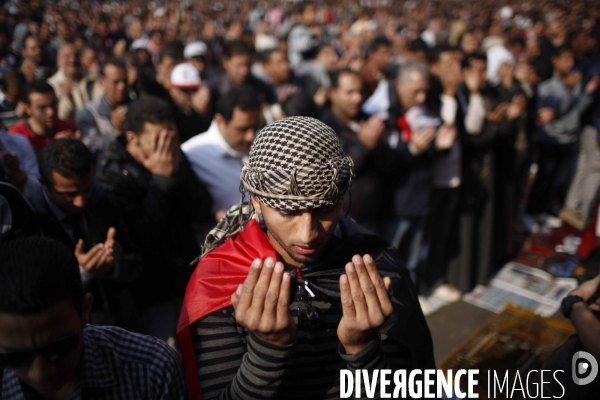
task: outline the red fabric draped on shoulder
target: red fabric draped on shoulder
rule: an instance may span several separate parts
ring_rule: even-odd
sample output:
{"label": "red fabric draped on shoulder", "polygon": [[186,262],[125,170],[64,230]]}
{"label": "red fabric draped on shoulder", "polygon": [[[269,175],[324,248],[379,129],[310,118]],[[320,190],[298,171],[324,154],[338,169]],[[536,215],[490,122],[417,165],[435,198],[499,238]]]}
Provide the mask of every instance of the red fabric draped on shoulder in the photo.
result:
{"label": "red fabric draped on shoulder", "polygon": [[177,328],[177,336],[182,355],[185,376],[190,396],[194,400],[203,399],[198,378],[196,361],[189,326],[210,313],[231,305],[230,296],[246,278],[252,261],[257,258],[264,259],[268,257],[279,258],[265,233],[261,229],[255,220],[251,220],[242,231],[233,238],[228,239],[220,246],[209,253],[199,261],[188,284]]}

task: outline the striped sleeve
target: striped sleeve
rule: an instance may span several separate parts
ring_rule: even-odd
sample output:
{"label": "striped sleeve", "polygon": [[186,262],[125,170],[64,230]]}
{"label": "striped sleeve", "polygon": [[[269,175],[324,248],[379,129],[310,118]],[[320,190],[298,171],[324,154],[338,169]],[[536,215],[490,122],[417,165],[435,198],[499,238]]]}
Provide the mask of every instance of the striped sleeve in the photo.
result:
{"label": "striped sleeve", "polygon": [[[354,374],[356,370],[367,370],[372,373],[376,369],[391,369],[384,352],[380,335],[378,335],[377,339],[371,341],[358,353],[351,355],[346,354],[342,345],[340,344],[338,348],[340,353],[340,357],[347,363],[347,368]],[[357,399],[367,399],[364,382],[362,382],[362,388],[361,393],[362,397],[354,397]]]}
{"label": "striped sleeve", "polygon": [[295,343],[282,347],[265,343],[257,339],[251,333],[247,335],[242,327],[237,324],[232,314],[227,310],[220,310],[209,315],[190,327],[198,369],[198,376],[204,399],[256,399],[275,398],[280,387],[286,370],[286,365]]}

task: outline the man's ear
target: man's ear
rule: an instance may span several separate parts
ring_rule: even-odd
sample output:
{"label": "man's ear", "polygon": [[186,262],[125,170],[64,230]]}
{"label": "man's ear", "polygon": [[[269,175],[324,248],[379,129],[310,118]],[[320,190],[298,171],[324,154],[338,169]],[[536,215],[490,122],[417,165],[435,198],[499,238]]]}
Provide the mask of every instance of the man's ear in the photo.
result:
{"label": "man's ear", "polygon": [[331,100],[334,96],[337,89],[333,87],[331,87],[327,89],[327,99]]}
{"label": "man's ear", "polygon": [[219,128],[220,132],[223,132],[227,123],[226,123],[225,119],[221,114],[217,113],[214,116],[215,121],[216,121]]}
{"label": "man's ear", "polygon": [[27,116],[31,116],[31,109],[30,104],[23,102],[23,107],[25,112]]}
{"label": "man's ear", "polygon": [[250,197],[255,211],[258,214],[262,214],[261,204],[258,200],[255,195],[251,195]]}
{"label": "man's ear", "polygon": [[125,133],[125,137],[126,139],[128,144],[136,141],[137,136],[134,132],[130,131],[128,131]]}
{"label": "man's ear", "polygon": [[84,297],[84,300],[82,306],[82,318],[83,324],[84,326],[88,324],[92,307],[93,303],[93,296],[91,293],[87,293]]}

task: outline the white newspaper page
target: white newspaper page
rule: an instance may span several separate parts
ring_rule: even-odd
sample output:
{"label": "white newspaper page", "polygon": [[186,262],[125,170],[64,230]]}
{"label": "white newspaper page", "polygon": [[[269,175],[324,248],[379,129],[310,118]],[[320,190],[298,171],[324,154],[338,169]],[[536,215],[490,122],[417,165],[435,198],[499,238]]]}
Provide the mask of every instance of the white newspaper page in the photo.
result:
{"label": "white newspaper page", "polygon": [[540,315],[546,317],[552,316],[559,310],[562,299],[571,291],[577,287],[577,280],[569,278],[555,278],[542,270],[511,262],[504,266],[492,281],[488,287],[478,286],[472,292],[465,295],[462,300],[497,313],[501,312],[508,303],[531,310]]}

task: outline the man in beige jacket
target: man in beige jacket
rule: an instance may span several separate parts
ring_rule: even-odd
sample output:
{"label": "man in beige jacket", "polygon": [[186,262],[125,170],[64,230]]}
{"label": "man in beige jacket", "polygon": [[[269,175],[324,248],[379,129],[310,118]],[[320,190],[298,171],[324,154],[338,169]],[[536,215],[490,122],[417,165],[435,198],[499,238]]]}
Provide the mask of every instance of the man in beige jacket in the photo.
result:
{"label": "man in beige jacket", "polygon": [[57,64],[58,70],[53,76],[48,79],[48,83],[54,88],[59,103],[58,108],[58,115],[59,119],[73,120],[77,111],[90,101],[99,97],[103,94],[101,86],[97,80],[93,78],[85,76],[82,69],[78,53],[74,45],[70,43],[65,43],[60,49],[57,58]]}

